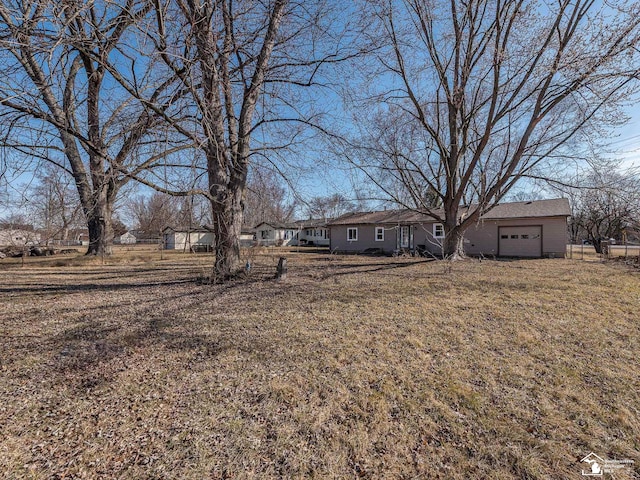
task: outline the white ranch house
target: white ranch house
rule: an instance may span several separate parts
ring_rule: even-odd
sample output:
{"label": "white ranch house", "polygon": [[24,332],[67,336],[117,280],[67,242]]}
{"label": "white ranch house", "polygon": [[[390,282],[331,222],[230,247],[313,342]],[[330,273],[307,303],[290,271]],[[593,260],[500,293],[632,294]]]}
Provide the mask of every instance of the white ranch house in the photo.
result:
{"label": "white ranch house", "polygon": [[330,231],[326,220],[311,219],[286,223],[274,222],[265,222],[261,223],[255,227],[255,239],[259,244],[267,246],[313,246],[328,247],[330,243]]}

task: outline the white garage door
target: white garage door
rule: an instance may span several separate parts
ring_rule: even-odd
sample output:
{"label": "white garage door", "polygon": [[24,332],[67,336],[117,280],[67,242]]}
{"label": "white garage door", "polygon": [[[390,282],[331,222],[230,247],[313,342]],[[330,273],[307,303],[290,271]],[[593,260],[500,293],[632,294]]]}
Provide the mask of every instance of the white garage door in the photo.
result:
{"label": "white garage door", "polygon": [[542,226],[522,226],[520,227],[499,227],[499,256],[528,257],[542,257]]}

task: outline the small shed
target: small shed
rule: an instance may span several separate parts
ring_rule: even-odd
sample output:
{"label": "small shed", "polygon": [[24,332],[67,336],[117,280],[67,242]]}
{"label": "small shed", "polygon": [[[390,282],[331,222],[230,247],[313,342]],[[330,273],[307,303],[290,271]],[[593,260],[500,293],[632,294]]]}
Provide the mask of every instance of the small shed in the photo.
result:
{"label": "small shed", "polygon": [[114,243],[123,244],[136,244],[137,240],[137,238],[134,234],[129,231],[119,236],[114,238]]}
{"label": "small shed", "polygon": [[177,250],[186,252],[189,251],[193,252],[202,251],[212,251],[214,241],[212,229],[204,226],[190,228],[182,228],[166,227],[163,231],[163,248],[166,250]]}

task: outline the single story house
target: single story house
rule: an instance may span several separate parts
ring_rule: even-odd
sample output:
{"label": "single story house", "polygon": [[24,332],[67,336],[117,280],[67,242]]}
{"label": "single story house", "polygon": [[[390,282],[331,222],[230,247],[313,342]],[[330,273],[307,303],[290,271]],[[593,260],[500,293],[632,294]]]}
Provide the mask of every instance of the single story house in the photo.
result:
{"label": "single story house", "polygon": [[163,231],[163,248],[166,250],[180,250],[184,252],[191,251],[211,251],[214,241],[212,229],[204,226],[199,227],[183,228],[166,227]]}
{"label": "single story house", "polygon": [[[497,205],[466,230],[463,241],[467,255],[478,255],[512,257],[564,257],[568,238],[567,221],[571,214],[568,199],[561,198],[545,200],[505,203]],[[444,226],[427,215],[406,209],[369,212],[360,212],[347,214],[329,222],[331,251],[350,252],[378,251],[392,253],[400,250],[429,252],[434,255],[441,255],[444,236]]]}
{"label": "single story house", "polygon": [[329,246],[330,242],[329,237],[329,230],[326,220],[316,219],[309,219],[286,223],[280,222],[263,222],[255,227],[255,240],[263,245],[270,246]]}
{"label": "single story house", "polygon": [[41,239],[40,234],[31,229],[23,228],[13,228],[9,227],[0,229],[0,246],[22,247],[28,245],[35,245],[40,243]]}
{"label": "single story house", "polygon": [[330,231],[327,220],[313,219],[303,220],[295,222],[300,227],[299,244],[302,245],[328,247],[330,246]]}

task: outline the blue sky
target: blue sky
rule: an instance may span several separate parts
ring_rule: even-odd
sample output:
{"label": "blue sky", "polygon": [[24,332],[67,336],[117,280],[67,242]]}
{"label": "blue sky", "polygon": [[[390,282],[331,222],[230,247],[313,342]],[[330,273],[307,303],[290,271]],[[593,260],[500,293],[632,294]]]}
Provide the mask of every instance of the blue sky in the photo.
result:
{"label": "blue sky", "polygon": [[628,114],[632,117],[629,123],[619,130],[617,138],[612,138],[612,147],[619,151],[620,158],[624,167],[636,167],[640,168],[640,103],[639,103],[627,109]]}
{"label": "blue sky", "polygon": [[[301,199],[309,199],[315,196],[329,195],[336,192],[341,193],[347,197],[354,198],[352,185],[357,184],[356,175],[337,159],[333,158],[331,153],[324,150],[321,142],[318,140],[316,147],[307,148],[303,146],[299,155],[292,157],[292,161],[303,163],[306,167],[304,173],[300,175],[293,173],[291,177],[291,184]],[[613,134],[610,140],[612,148],[616,150],[614,156],[621,160],[621,167],[628,168],[634,166],[640,169],[640,104],[629,106],[626,110],[631,118],[629,122]],[[331,107],[338,116],[341,112],[340,101],[335,90],[333,93],[325,91],[320,95],[325,103],[331,103]],[[25,174],[14,180],[13,194],[19,193],[21,184],[27,184],[31,177]],[[6,215],[0,202],[0,218]]]}

